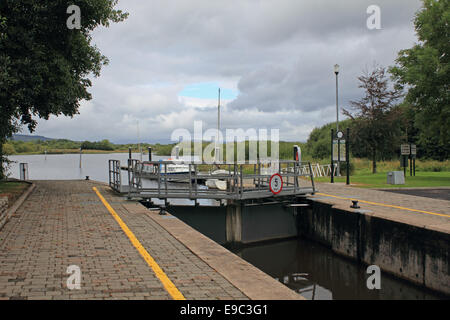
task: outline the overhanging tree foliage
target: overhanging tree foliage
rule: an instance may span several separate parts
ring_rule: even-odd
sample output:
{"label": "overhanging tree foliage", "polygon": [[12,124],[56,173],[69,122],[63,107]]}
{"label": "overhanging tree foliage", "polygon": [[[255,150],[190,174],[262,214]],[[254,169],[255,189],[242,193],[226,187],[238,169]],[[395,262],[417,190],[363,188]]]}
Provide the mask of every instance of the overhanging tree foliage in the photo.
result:
{"label": "overhanging tree foliage", "polygon": [[385,67],[375,66],[374,70],[370,71],[365,71],[363,75],[358,78],[360,82],[358,87],[365,90],[365,95],[359,100],[350,102],[353,112],[343,109],[343,113],[354,121],[353,128],[353,149],[362,151],[371,156],[373,167],[373,173],[376,173],[376,163],[383,151],[391,149],[396,146],[398,140],[401,135],[399,119],[399,108],[395,108],[395,103],[401,96],[401,92],[395,88],[390,88],[388,79]]}
{"label": "overhanging tree foliage", "polygon": [[[79,0],[75,1],[59,0],[0,0],[0,162],[0,178],[4,177],[2,145],[11,134],[17,131],[20,125],[27,125],[31,133],[36,127],[36,118],[48,119],[50,115],[59,115],[72,116],[78,113],[80,100],[90,100],[91,96],[87,89],[91,86],[90,75],[99,76],[101,67],[109,61],[101,54],[97,47],[91,44],[91,32],[98,26],[109,26],[110,22],[120,22],[126,18],[127,14],[115,9],[118,0]],[[66,22],[70,16],[67,12],[67,8],[74,4],[80,8],[81,16],[81,29],[68,29]]]}
{"label": "overhanging tree foliage", "polygon": [[425,151],[425,156],[431,157],[440,160],[448,159],[450,155],[450,94],[449,86],[450,80],[450,2],[446,0],[424,0],[422,9],[416,15],[414,25],[420,42],[410,49],[400,51],[394,67],[390,70],[401,87],[405,86],[408,90],[406,100],[411,106],[414,125],[418,130],[418,139],[419,149]]}

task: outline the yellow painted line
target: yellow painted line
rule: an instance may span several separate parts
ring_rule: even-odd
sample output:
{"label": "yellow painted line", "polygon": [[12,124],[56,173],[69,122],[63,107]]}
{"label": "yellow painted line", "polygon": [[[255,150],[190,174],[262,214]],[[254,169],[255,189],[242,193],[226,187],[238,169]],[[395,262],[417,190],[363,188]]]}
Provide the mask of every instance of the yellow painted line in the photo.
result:
{"label": "yellow painted line", "polygon": [[432,212],[420,210],[409,208],[398,206],[380,203],[373,202],[362,200],[349,198],[341,197],[333,195],[322,193],[317,193],[315,194],[345,200],[349,200],[356,201],[356,200],[360,202],[369,204],[379,206],[394,208],[409,211],[439,216],[450,218],[450,215]]}
{"label": "yellow painted line", "polygon": [[173,299],[178,300],[185,300],[185,298],[182,294],[155,261],[142,245],[136,237],[120,217],[99,192],[95,186],[93,189],[101,201],[111,214],[117,222],[128,237],[131,242],[154,272],[157,277],[161,282],[166,290],[171,295]]}

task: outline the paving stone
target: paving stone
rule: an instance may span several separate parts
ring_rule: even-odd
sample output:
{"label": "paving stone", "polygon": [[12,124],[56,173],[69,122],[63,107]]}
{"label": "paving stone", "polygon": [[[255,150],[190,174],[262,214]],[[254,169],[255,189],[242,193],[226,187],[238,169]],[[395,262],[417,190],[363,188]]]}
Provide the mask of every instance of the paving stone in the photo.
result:
{"label": "paving stone", "polygon": [[[166,300],[171,298],[161,283],[91,188],[96,186],[145,248],[187,299],[210,299],[211,290],[219,297],[230,299],[247,299],[242,293],[150,218],[141,212],[134,212],[123,206],[128,202],[113,193],[103,184],[90,181],[36,181],[36,188],[33,192],[0,231],[0,299],[58,299],[62,300],[75,299],[125,299]],[[78,265],[81,271],[81,290],[68,290],[67,279],[72,275],[66,272],[69,265]],[[228,286],[224,290],[223,283]]]}

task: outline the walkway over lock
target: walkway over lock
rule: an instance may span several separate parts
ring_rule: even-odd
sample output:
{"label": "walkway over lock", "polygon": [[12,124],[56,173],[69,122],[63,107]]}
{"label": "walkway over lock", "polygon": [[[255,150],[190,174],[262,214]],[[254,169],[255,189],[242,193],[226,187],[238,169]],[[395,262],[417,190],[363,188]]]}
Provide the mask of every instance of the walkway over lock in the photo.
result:
{"label": "walkway over lock", "polygon": [[[202,199],[227,200],[247,200],[280,197],[294,197],[315,193],[314,179],[310,163],[291,160],[286,160],[269,163],[265,162],[245,163],[216,163],[212,164],[202,163],[189,163],[177,161],[141,161],[134,159],[129,159],[127,168],[128,174],[128,185],[122,185],[120,160],[109,160],[109,184],[112,189],[120,193],[127,194],[130,199],[134,197],[145,199],[155,198],[162,199],[176,198],[193,200]],[[281,192],[275,195],[271,191],[269,185],[270,177],[276,172],[282,177],[283,185]],[[221,181],[223,188],[219,189],[205,187],[202,182],[209,181]],[[185,166],[185,172],[173,174],[170,171],[171,166]],[[143,186],[143,178],[151,181],[150,186]],[[304,171],[305,166],[310,169]]]}

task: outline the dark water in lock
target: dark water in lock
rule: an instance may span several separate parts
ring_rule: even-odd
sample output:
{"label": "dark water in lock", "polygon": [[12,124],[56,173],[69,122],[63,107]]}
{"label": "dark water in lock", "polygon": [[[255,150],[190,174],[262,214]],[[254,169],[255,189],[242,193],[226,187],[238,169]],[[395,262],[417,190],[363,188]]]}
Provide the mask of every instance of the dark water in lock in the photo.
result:
{"label": "dark water in lock", "polygon": [[388,300],[401,300],[446,299],[450,298],[427,290],[381,272],[381,290],[369,290],[366,285],[367,279],[371,274],[366,274],[366,267],[355,262],[338,256],[329,249],[312,241],[301,239],[295,239],[284,241],[256,245],[244,248],[230,249],[237,255],[308,299],[319,300],[341,299],[362,300],[366,299],[375,300],[381,299]]}

